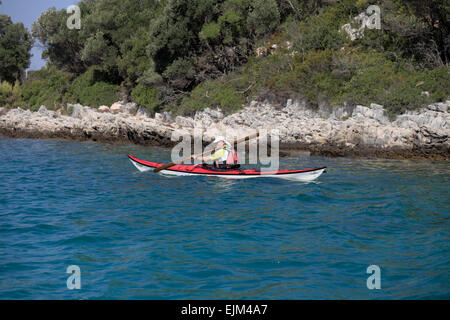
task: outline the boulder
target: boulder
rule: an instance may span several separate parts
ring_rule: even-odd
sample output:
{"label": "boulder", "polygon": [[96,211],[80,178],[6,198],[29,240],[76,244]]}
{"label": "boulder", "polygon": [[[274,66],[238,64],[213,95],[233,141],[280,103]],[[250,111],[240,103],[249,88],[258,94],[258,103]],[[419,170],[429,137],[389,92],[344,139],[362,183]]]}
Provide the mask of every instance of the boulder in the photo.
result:
{"label": "boulder", "polygon": [[388,124],[389,120],[387,116],[385,116],[383,106],[375,104],[371,104],[369,108],[364,106],[358,105],[356,107],[353,112],[352,116],[355,117],[361,117],[369,119],[373,119],[381,124]]}
{"label": "boulder", "polygon": [[330,118],[336,120],[344,120],[348,119],[351,115],[353,111],[351,107],[352,106],[350,106],[345,105],[340,107],[334,108],[333,109],[331,113]]}
{"label": "boulder", "polygon": [[150,117],[150,113],[148,112],[147,108],[146,108],[142,106],[138,106],[137,109],[136,113],[135,114],[136,117],[145,118]]}
{"label": "boulder", "polygon": [[212,119],[216,121],[220,120],[224,118],[224,115],[220,109],[213,110],[209,108],[205,108],[202,113],[205,115],[209,116]]}
{"label": "boulder", "polygon": [[396,120],[392,122],[392,125],[396,126],[394,127],[409,129],[418,129],[419,127],[416,121],[413,120],[415,120],[414,116],[413,116],[405,114],[404,115],[400,115],[396,117]]}
{"label": "boulder", "polygon": [[450,107],[450,100],[445,101],[447,102],[442,102],[429,105],[427,108],[430,110],[438,112],[444,112],[444,113],[449,111]]}
{"label": "boulder", "polygon": [[177,116],[175,119],[175,123],[181,127],[193,128],[195,123],[193,119],[188,117]]}
{"label": "boulder", "polygon": [[319,104],[318,112],[319,116],[323,118],[329,118],[331,114],[330,108],[326,105],[322,104],[320,106]]}
{"label": "boulder", "polygon": [[83,106],[80,104],[71,105],[73,104],[67,104],[67,109],[71,117],[86,120],[90,120],[97,119],[98,115],[97,110],[92,108]]}
{"label": "boulder", "polygon": [[57,112],[50,110],[47,109],[45,105],[41,105],[37,112],[38,113],[43,116],[51,117],[55,118],[59,116],[59,114]]}
{"label": "boulder", "polygon": [[67,109],[70,116],[75,118],[82,119],[84,111],[84,107],[80,104],[67,104]]}
{"label": "boulder", "polygon": [[163,121],[163,117],[161,113],[155,113],[154,119],[157,121],[161,122]]}
{"label": "boulder", "polygon": [[127,113],[131,115],[136,115],[136,114],[138,110],[138,105],[136,103],[132,102],[128,103],[124,104],[121,109],[123,113],[124,112]]}
{"label": "boulder", "polygon": [[100,106],[97,110],[98,112],[103,113],[108,113],[110,112],[110,108],[107,106],[104,105]]}
{"label": "boulder", "polygon": [[161,113],[155,113],[155,120],[159,121],[160,122],[164,122],[166,123],[171,122],[171,113],[169,112],[165,112]]}
{"label": "boulder", "polygon": [[110,112],[114,114],[116,114],[122,112],[124,104],[121,102],[116,102],[112,104],[110,108]]}
{"label": "boulder", "polygon": [[42,114],[46,114],[48,110],[47,109],[45,105],[41,105],[39,109],[38,108],[38,112]]}
{"label": "boulder", "polygon": [[249,108],[255,108],[258,104],[258,102],[254,100],[253,99],[250,103]]}
{"label": "boulder", "polygon": [[170,111],[168,112],[163,112],[164,119],[168,122],[172,122],[174,121],[172,117],[172,112]]}
{"label": "boulder", "polygon": [[202,111],[196,113],[194,117],[194,120],[198,126],[202,126],[206,127],[211,125],[213,123],[220,121],[224,116],[220,109],[213,110],[209,108],[207,108]]}

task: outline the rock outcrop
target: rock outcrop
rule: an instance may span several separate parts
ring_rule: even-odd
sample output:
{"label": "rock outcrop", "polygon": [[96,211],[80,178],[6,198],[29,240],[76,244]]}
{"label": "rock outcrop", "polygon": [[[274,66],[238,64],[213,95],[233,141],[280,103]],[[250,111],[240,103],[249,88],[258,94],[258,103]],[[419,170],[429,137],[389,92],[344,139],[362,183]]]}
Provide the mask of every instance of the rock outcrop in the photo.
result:
{"label": "rock outcrop", "polygon": [[449,111],[450,101],[430,105],[426,108],[397,116],[395,120],[391,121],[382,106],[375,104],[354,107],[346,106],[333,109],[321,108],[317,111],[310,110],[304,102],[288,100],[284,107],[276,108],[270,104],[253,101],[239,112],[226,116],[219,110],[206,109],[192,117],[172,116],[171,112],[157,113],[152,119],[146,109],[133,103],[116,102],[110,107],[104,106],[94,109],[77,104],[68,104],[63,110],[53,111],[42,105],[36,113],[18,108],[10,110],[0,107],[0,134],[15,137],[54,138],[67,138],[85,140],[120,142],[132,142],[137,144],[171,146],[176,143],[175,138],[182,134],[202,134],[206,143],[212,140],[217,135],[245,136],[253,129],[278,129],[281,149],[302,149],[314,154],[332,156],[373,156],[377,157],[450,159],[450,116]]}
{"label": "rock outcrop", "polygon": [[63,115],[59,112],[48,110],[42,105],[37,112],[32,112],[18,108],[10,110],[0,117],[0,134],[13,137],[50,138],[64,138],[84,140],[115,142],[131,142],[140,144],[170,146],[174,143],[170,140],[173,128],[163,125],[143,112],[138,113],[139,107],[119,109],[123,111],[115,113],[104,108],[94,109],[77,104],[67,104],[68,115]]}

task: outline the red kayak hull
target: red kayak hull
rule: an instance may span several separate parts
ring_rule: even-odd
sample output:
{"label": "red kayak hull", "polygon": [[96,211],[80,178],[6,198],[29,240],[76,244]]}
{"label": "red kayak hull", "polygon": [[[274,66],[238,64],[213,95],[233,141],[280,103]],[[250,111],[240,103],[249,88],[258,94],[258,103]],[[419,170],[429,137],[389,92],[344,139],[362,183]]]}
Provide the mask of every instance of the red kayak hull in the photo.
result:
{"label": "red kayak hull", "polygon": [[[161,171],[161,173],[166,173],[170,174],[177,173],[184,173],[190,175],[200,175],[217,176],[234,177],[239,176],[239,178],[263,176],[273,176],[286,177],[291,175],[296,177],[302,175],[306,178],[308,173],[314,174],[309,176],[319,175],[325,171],[326,167],[322,167],[298,170],[286,170],[266,171],[262,171],[255,169],[240,169],[221,171],[210,170],[203,168],[201,164],[196,165],[175,165],[167,169]],[[145,167],[150,169],[159,167],[165,164],[141,160],[131,155],[127,155],[133,164],[142,172],[141,167]]]}

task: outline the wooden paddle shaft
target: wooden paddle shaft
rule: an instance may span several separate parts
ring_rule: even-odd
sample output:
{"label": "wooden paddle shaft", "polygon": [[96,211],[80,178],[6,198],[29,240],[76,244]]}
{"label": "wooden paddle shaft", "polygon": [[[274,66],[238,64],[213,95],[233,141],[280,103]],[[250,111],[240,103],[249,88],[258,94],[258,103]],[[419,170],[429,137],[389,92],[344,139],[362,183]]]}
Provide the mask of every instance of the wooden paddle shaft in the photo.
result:
{"label": "wooden paddle shaft", "polygon": [[[152,171],[155,172],[155,173],[173,166],[177,164],[183,163],[183,162],[196,157],[203,155],[206,151],[203,152],[198,154],[195,154],[180,160],[176,162],[169,163],[156,168]],[[259,137],[259,133],[257,131],[257,133],[235,140],[231,143],[233,146],[237,144],[246,140],[248,140]],[[211,151],[214,151],[218,148],[215,148]]]}

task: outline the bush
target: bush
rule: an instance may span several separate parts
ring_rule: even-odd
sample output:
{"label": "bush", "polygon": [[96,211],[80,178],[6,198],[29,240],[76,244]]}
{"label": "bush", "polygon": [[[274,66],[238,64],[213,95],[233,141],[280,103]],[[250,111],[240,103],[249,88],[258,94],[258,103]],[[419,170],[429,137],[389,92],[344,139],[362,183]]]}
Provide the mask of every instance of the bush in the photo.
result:
{"label": "bush", "polygon": [[205,23],[202,28],[201,32],[199,34],[199,38],[203,40],[208,39],[214,40],[215,39],[219,37],[220,33],[220,24],[216,22],[212,22],[208,23]]}
{"label": "bush", "polygon": [[20,97],[20,95],[19,97],[20,91],[19,82],[16,80],[14,85],[11,85],[8,81],[4,81],[0,83],[0,106],[10,108],[15,106]]}
{"label": "bush", "polygon": [[247,22],[248,28],[255,34],[259,36],[264,36],[275,29],[279,25],[280,21],[280,15],[279,10],[277,4],[275,0],[253,0],[250,7],[250,11],[248,15]]}
{"label": "bush", "polygon": [[6,81],[2,81],[0,85],[0,97],[5,97],[11,95],[13,90],[13,86],[8,82]]}
{"label": "bush", "polygon": [[158,91],[154,88],[139,84],[132,90],[131,94],[133,101],[140,105],[144,106],[151,112],[156,112],[161,103],[158,98]]}
{"label": "bush", "polygon": [[96,67],[93,67],[74,80],[67,89],[67,93],[64,98],[64,102],[75,102],[95,107],[102,105],[110,105],[120,99],[117,85],[112,84],[107,82],[108,75]]}
{"label": "bush", "polygon": [[426,70],[420,73],[417,77],[417,82],[424,81],[424,85],[420,87],[424,90],[430,92],[430,97],[433,102],[438,101],[444,101],[450,97],[450,90],[449,86],[450,82],[450,67],[443,66],[435,69],[430,70]]}
{"label": "bush", "polygon": [[176,110],[177,113],[181,113],[187,115],[194,115],[196,111],[201,111],[208,107],[211,108],[219,108],[226,113],[230,113],[241,108],[244,101],[244,96],[237,91],[231,84],[211,80],[203,83],[194,89],[189,97],[185,97],[182,101],[180,106]]}
{"label": "bush", "polygon": [[163,74],[163,75],[169,82],[173,87],[180,89],[186,89],[191,83],[194,78],[195,74],[195,69],[193,61],[187,58],[180,58],[176,60],[171,64],[167,67]]}
{"label": "bush", "polygon": [[70,79],[69,75],[59,71],[54,67],[45,67],[38,71],[34,71],[29,73],[28,79],[24,82],[20,88],[20,103],[22,103],[32,110],[37,110],[41,105],[45,105],[48,109],[54,109],[63,103],[63,96],[68,85]]}
{"label": "bush", "polygon": [[[233,82],[234,86],[239,89],[250,88],[246,93],[249,99],[262,98],[260,93],[268,90],[281,100],[287,97],[302,97],[313,107],[323,104],[331,106],[338,106],[344,103],[368,105],[373,102],[384,105],[390,115],[398,114],[408,110],[416,109],[432,102],[445,100],[449,96],[450,68],[442,67],[430,70],[415,70],[405,61],[394,62],[388,59],[385,54],[374,51],[353,51],[314,50],[303,54],[297,54],[292,57],[282,53],[253,59],[242,69],[237,81]],[[423,94],[423,91],[429,91],[429,96]]]}
{"label": "bush", "polygon": [[285,31],[293,43],[294,49],[300,52],[305,53],[312,50],[336,50],[340,48],[349,41],[345,33],[341,31],[341,26],[348,22],[348,14],[345,13],[342,5],[337,5],[329,8],[322,14],[311,16],[300,22],[295,21],[287,21],[284,27]]}

